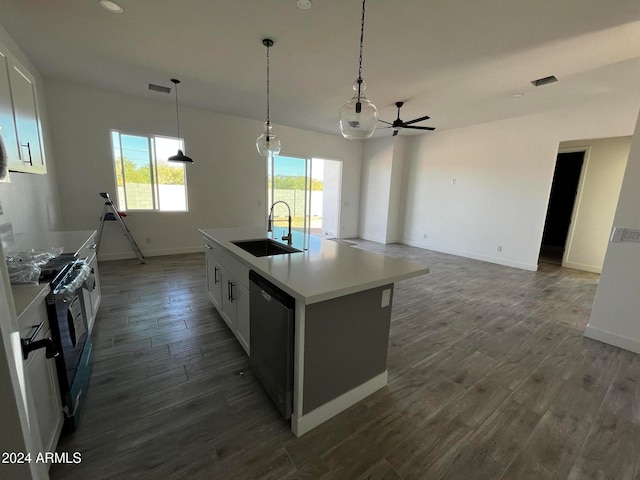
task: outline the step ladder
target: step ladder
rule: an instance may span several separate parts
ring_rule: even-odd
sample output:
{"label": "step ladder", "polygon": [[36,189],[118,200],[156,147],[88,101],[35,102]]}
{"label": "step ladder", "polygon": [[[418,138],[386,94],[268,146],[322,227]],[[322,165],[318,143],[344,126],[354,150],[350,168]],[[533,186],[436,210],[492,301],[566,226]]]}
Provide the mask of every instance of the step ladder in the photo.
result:
{"label": "step ladder", "polygon": [[102,192],[98,194],[106,200],[100,219],[100,225],[97,236],[96,254],[99,250],[102,236],[106,220],[107,221],[117,221],[137,258],[141,264],[145,264],[145,259],[134,238],[130,231],[124,222],[123,217],[127,215],[119,211],[111,199],[109,193],[105,192]]}

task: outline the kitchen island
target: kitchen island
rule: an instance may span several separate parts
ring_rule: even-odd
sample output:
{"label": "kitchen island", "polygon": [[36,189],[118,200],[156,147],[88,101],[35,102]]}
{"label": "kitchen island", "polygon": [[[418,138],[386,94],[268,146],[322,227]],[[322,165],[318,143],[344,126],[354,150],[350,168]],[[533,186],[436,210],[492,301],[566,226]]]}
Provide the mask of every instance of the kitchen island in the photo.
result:
{"label": "kitchen island", "polygon": [[300,436],[386,385],[387,381],[386,363],[394,282],[429,273],[425,266],[365,251],[340,243],[294,232],[291,246],[300,252],[257,257],[232,242],[269,238],[280,240],[283,229],[277,229],[275,234],[267,233],[263,226],[219,229],[201,229],[207,260],[207,290],[210,298],[246,351],[250,355],[251,335],[250,318],[259,314],[249,310],[249,270],[253,271],[295,300],[293,342],[293,387],[291,427],[294,434]]}

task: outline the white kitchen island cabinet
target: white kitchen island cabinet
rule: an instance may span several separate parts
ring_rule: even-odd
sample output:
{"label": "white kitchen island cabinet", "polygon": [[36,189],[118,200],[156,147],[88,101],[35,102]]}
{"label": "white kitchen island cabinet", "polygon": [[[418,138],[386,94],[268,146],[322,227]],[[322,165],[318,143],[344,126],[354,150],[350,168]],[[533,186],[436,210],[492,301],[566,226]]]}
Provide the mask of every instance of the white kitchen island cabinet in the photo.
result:
{"label": "white kitchen island cabinet", "polygon": [[283,235],[267,233],[263,226],[225,229],[201,229],[207,255],[207,286],[217,285],[210,278],[216,274],[214,260],[218,265],[223,278],[221,306],[216,305],[217,293],[209,295],[224,319],[225,299],[224,275],[237,281],[235,319],[230,327],[248,353],[245,343],[251,345],[251,319],[261,314],[250,310],[253,285],[247,281],[250,269],[277,288],[294,299],[293,389],[291,427],[294,434],[300,436],[386,385],[387,381],[386,365],[394,282],[429,273],[425,266],[365,251],[347,245],[293,232],[293,246],[300,252],[256,257],[232,242],[270,238],[277,239]]}

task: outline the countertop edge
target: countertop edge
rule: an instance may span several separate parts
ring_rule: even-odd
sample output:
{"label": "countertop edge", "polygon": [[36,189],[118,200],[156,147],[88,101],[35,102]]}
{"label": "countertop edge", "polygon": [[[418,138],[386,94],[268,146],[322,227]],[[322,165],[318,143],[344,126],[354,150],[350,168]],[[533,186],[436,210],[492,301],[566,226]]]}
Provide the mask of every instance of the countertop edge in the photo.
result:
{"label": "countertop edge", "polygon": [[[293,296],[307,305],[345,296],[355,293],[423,275],[429,273],[430,269],[425,266],[404,273],[387,276],[385,278],[362,282],[361,284],[340,288],[334,290],[321,292],[317,294],[296,290],[284,283],[250,259],[248,253],[241,253],[240,249],[227,240],[216,238],[208,232],[212,230],[234,230],[233,227],[221,228],[198,228],[199,233],[213,242],[230,254],[236,259],[244,264],[250,269],[263,276],[287,293]],[[373,255],[382,255],[371,252],[367,252]],[[256,231],[260,227],[255,227]],[[408,264],[412,263],[404,261]],[[258,238],[259,234],[255,236]]]}

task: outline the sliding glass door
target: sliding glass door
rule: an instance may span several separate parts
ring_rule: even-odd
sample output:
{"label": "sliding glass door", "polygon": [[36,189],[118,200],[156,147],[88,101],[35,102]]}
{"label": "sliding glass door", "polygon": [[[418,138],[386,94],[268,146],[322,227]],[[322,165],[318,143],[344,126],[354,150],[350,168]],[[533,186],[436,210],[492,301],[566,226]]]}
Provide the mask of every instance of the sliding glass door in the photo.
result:
{"label": "sliding glass door", "polygon": [[[284,201],[290,206],[292,218],[292,230],[319,236],[334,238],[339,236],[339,220],[342,162],[315,158],[307,158],[288,156],[277,156],[268,160],[268,194],[267,215],[273,202]],[[287,227],[288,211],[285,205],[279,204],[274,207],[273,217],[275,226]]]}

